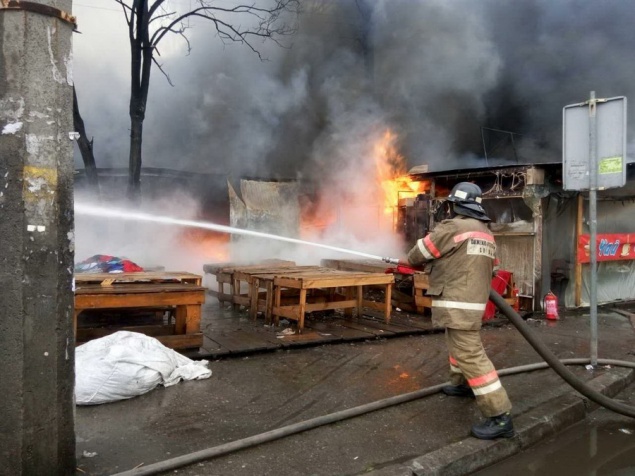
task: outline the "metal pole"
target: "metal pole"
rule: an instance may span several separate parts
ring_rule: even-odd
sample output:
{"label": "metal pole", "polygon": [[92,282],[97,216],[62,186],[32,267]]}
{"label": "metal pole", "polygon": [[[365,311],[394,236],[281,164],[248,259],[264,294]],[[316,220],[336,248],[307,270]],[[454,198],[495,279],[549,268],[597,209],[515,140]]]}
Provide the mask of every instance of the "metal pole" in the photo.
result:
{"label": "metal pole", "polygon": [[595,92],[591,90],[589,104],[589,148],[590,170],[589,205],[590,249],[590,329],[591,333],[590,354],[591,366],[597,366],[598,350],[597,298],[597,272],[596,268],[597,262],[597,221],[596,196],[598,176],[597,135],[597,130],[596,111],[597,103]]}

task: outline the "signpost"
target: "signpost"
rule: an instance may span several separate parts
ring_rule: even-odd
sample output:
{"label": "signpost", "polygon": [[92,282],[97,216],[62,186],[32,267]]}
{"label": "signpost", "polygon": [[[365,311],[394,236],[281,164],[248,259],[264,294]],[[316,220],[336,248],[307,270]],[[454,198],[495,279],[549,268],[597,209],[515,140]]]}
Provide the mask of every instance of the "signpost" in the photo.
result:
{"label": "signpost", "polygon": [[597,190],[622,187],[626,181],[626,97],[618,97],[607,99],[597,99],[593,90],[588,101],[563,107],[563,148],[564,190],[589,190],[590,261],[591,272],[590,295],[591,347],[591,365],[595,367],[597,363],[597,243],[597,196]]}

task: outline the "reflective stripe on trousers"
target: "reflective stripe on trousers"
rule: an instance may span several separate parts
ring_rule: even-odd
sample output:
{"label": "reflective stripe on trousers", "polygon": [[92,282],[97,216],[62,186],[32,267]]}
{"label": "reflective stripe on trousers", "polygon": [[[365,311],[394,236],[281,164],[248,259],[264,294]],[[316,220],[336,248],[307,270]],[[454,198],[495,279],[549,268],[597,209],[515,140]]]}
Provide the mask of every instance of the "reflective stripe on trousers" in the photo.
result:
{"label": "reflective stripe on trousers", "polygon": [[450,380],[452,385],[467,384],[474,390],[477,404],[485,417],[496,416],[511,410],[511,403],[493,365],[487,356],[481,342],[480,331],[476,330],[463,330],[446,328],[446,340],[450,357]]}

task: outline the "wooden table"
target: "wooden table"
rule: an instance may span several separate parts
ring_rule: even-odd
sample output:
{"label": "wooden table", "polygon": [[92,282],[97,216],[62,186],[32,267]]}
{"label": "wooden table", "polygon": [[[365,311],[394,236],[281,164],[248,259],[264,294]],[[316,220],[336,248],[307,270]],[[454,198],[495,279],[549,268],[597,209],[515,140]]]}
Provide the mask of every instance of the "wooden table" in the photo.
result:
{"label": "wooden table", "polygon": [[[274,270],[268,269],[266,271],[254,273],[250,272],[241,272],[246,274],[246,280],[249,286],[249,303],[250,317],[255,319],[258,312],[263,312],[267,323],[271,322],[273,315],[274,281],[276,277],[310,273],[319,274],[333,273],[332,269],[316,266],[298,266]],[[281,303],[285,304],[285,301],[294,302],[293,299],[299,295],[298,291],[291,290],[291,292],[281,292]],[[307,299],[315,297],[307,295]],[[266,290],[263,292],[259,291],[262,289]]]}
{"label": "wooden table", "polygon": [[[340,270],[364,272],[372,272],[379,273],[391,270],[395,278],[392,291],[391,299],[393,307],[409,312],[424,314],[426,308],[430,307],[430,298],[425,296],[425,290],[428,286],[426,274],[425,277],[421,271],[414,271],[414,274],[406,274],[398,272],[398,267],[378,260],[362,259],[350,260],[352,259],[323,259],[320,263],[324,266]],[[404,292],[405,288],[409,292]]]}
{"label": "wooden table", "polygon": [[[75,275],[75,296],[74,325],[76,341],[81,342],[106,335],[119,330],[129,330],[153,336],[169,348],[183,348],[202,347],[203,335],[200,328],[201,306],[205,301],[205,288],[201,286],[202,277],[191,273],[177,272],[140,272],[138,273],[79,273]],[[169,319],[167,324],[118,326],[106,328],[91,327],[79,329],[77,325],[79,315],[85,310],[116,310],[128,315],[139,310],[169,311],[174,314],[174,323]]]}
{"label": "wooden table", "polygon": [[[358,317],[362,315],[362,307],[367,307],[383,311],[386,323],[390,322],[391,304],[391,291],[394,278],[393,274],[377,273],[359,273],[333,270],[329,273],[316,274],[311,272],[284,276],[278,276],[273,279],[274,293],[274,300],[272,312],[275,319],[283,317],[297,321],[298,325],[298,331],[302,332],[306,312],[336,309],[345,309],[345,316],[352,316],[352,310],[356,309]],[[363,298],[363,287],[383,285],[385,289],[385,299],[383,303],[365,300]],[[299,296],[294,304],[284,305],[281,301],[283,289],[294,289],[299,290]],[[307,292],[317,289],[322,290],[331,290],[327,294],[330,298],[316,302],[307,302]],[[344,294],[332,292],[340,289]]]}
{"label": "wooden table", "polygon": [[[239,307],[241,303],[237,302],[237,297],[247,297],[247,294],[243,295],[240,286],[240,280],[235,280],[234,275],[237,270],[245,271],[265,268],[266,269],[295,266],[295,262],[285,260],[271,259],[269,260],[264,260],[258,263],[234,263],[233,262],[204,264],[203,269],[205,273],[215,276],[218,287],[218,291],[208,290],[208,294],[212,295],[218,299],[220,303],[228,302],[233,304],[235,308]],[[225,292],[225,285],[229,285],[229,293]]]}

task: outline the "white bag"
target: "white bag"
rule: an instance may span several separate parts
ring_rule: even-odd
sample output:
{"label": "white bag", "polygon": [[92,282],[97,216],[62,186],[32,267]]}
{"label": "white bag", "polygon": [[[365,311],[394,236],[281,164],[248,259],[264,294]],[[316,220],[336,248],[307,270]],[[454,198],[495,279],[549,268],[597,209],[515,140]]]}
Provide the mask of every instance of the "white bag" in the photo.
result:
{"label": "white bag", "polygon": [[90,341],[77,347],[75,351],[75,397],[77,405],[87,405],[100,404],[134,397],[148,392],[160,384],[167,387],[184,380],[202,379],[209,378],[212,373],[206,360],[194,361],[161,344],[157,339],[139,333],[124,331],[119,331],[113,334]]}

